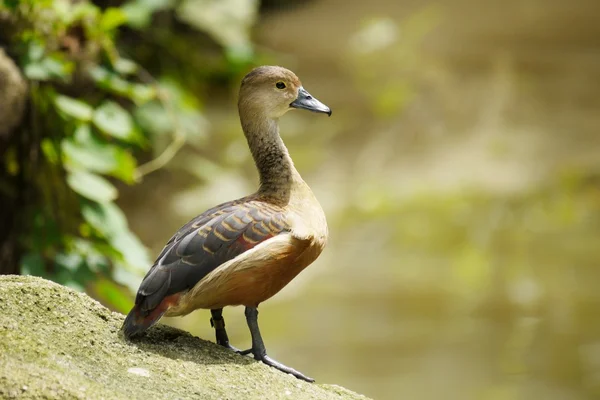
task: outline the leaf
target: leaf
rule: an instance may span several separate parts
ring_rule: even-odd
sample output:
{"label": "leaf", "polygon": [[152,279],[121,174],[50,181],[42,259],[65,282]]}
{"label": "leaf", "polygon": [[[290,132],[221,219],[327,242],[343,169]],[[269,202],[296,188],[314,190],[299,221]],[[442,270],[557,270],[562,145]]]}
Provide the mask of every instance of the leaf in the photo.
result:
{"label": "leaf", "polygon": [[109,261],[105,253],[110,253],[98,248],[98,243],[75,237],[71,238],[70,251],[80,254],[84,259],[85,264],[91,273],[109,273]]}
{"label": "leaf", "polygon": [[57,95],[54,101],[56,106],[58,110],[67,115],[81,121],[91,121],[93,114],[93,108],[86,103],[82,101],[66,96],[61,95]]}
{"label": "leaf", "polygon": [[125,75],[129,75],[134,73],[138,71],[138,66],[134,61],[127,59],[123,58],[119,58],[115,63],[114,65],[114,69],[119,73]]}
{"label": "leaf", "polygon": [[107,258],[103,255],[98,253],[92,253],[87,255],[85,262],[91,272],[98,273],[108,273],[109,269],[109,262]]}
{"label": "leaf", "polygon": [[41,146],[42,152],[48,161],[52,164],[57,164],[59,161],[59,156],[56,147],[54,143],[51,139],[47,138],[46,138],[42,140]]}
{"label": "leaf", "polygon": [[114,266],[113,274],[112,278],[119,284],[127,287],[131,292],[135,293],[139,287],[140,281],[143,276],[145,271],[133,272],[126,266],[121,263],[117,262]]}
{"label": "leaf", "polygon": [[127,97],[128,97],[138,105],[141,105],[157,97],[156,89],[152,86],[139,84],[130,84],[126,92]]}
{"label": "leaf", "polygon": [[101,203],[109,202],[117,198],[118,192],[116,188],[108,181],[100,176],[83,170],[70,170],[67,176],[67,183],[75,192],[88,199]]}
{"label": "leaf", "polygon": [[42,256],[38,253],[28,253],[21,258],[21,273],[25,275],[34,275],[43,277],[47,275],[44,262]]}
{"label": "leaf", "polygon": [[150,102],[142,106],[135,109],[135,114],[136,120],[144,130],[158,136],[171,132],[176,125],[179,129],[179,133],[185,134],[186,141],[198,145],[203,142],[206,137],[206,130],[208,126],[208,122],[198,110],[200,106],[198,99],[192,95],[184,88],[177,83],[169,80],[166,80],[160,83],[160,89],[168,100],[169,104],[168,109],[173,110],[172,115],[158,102]]}
{"label": "leaf", "polygon": [[128,230],[127,220],[121,209],[112,202],[107,203],[99,204],[84,204],[81,210],[84,220],[90,224],[95,229],[107,238],[119,235],[121,231]]}
{"label": "leaf", "polygon": [[80,292],[84,292],[85,290],[85,288],[81,283],[71,279],[69,279],[64,281],[64,286],[66,286],[76,291]]}
{"label": "leaf", "polygon": [[[97,66],[90,71],[91,76],[100,88],[107,90],[118,95],[126,97],[132,100],[137,105],[141,105],[151,100],[156,98],[156,91],[154,87],[150,85],[141,84],[128,82],[128,81],[102,67]],[[117,68],[118,62],[117,62],[114,67]]]}
{"label": "leaf", "polygon": [[45,46],[38,40],[33,40],[28,44],[28,49],[27,56],[30,61],[36,61],[41,60],[45,52]]}
{"label": "leaf", "polygon": [[69,77],[74,67],[73,63],[55,54],[55,55],[46,57],[38,61],[34,61],[26,64],[24,67],[24,73],[28,79],[44,81],[56,78],[64,80]]}
{"label": "leaf", "polygon": [[135,132],[132,118],[129,112],[116,103],[111,101],[107,101],[97,108],[93,117],[93,121],[97,128],[109,135],[128,142],[137,142],[139,139]]}
{"label": "leaf", "polygon": [[129,184],[132,184],[136,182],[136,172],[137,164],[136,160],[133,155],[121,148],[115,147],[114,159],[117,164],[117,168],[109,173],[111,175]]}
{"label": "leaf", "polygon": [[93,21],[94,24],[97,24],[98,19],[100,12],[100,8],[90,2],[80,2],[58,1],[52,1],[54,10],[61,18],[64,24],[68,26],[77,21]]}
{"label": "leaf", "polygon": [[121,9],[113,7],[109,7],[102,15],[100,19],[100,28],[105,31],[110,31],[127,22],[127,16]]}
{"label": "leaf", "polygon": [[148,251],[138,238],[129,230],[126,217],[120,208],[112,202],[101,204],[85,204],[82,208],[82,214],[85,221],[106,238],[113,248],[121,254],[126,265],[136,272],[143,271],[150,263]]}
{"label": "leaf", "polygon": [[70,271],[73,272],[82,264],[83,260],[81,255],[74,252],[70,252],[66,253],[62,252],[56,255],[54,259],[56,263]]}
{"label": "leaf", "polygon": [[85,145],[91,140],[93,140],[92,131],[90,124],[84,123],[80,124],[79,124],[74,133],[73,137],[77,143],[84,145]]}
{"label": "leaf", "polygon": [[115,310],[123,313],[127,313],[133,305],[131,299],[126,291],[115,283],[107,279],[101,279],[94,283],[92,289],[96,294],[96,295],[103,303],[108,305]]}
{"label": "leaf", "polygon": [[64,55],[53,54],[42,60],[44,67],[49,73],[51,77],[61,78],[65,78],[70,75],[74,68],[73,62],[66,60]]}
{"label": "leaf", "polygon": [[42,81],[50,79],[50,75],[48,71],[44,67],[42,63],[30,63],[24,66],[24,73],[27,78],[33,80],[37,80]]}
{"label": "leaf", "polygon": [[128,183],[133,183],[136,165],[135,158],[126,150],[116,145],[104,142],[93,136],[89,124],[84,124],[77,128],[73,138],[63,139],[61,145],[64,162],[68,165],[82,167],[90,171],[111,175]]}
{"label": "leaf", "polygon": [[110,151],[106,151],[102,148],[89,148],[76,143],[73,139],[68,138],[62,141],[61,146],[65,164],[84,167],[86,169],[95,172],[106,174],[115,169],[115,162]]}
{"label": "leaf", "polygon": [[128,230],[124,231],[117,235],[110,238],[110,244],[122,254],[127,265],[135,271],[144,271],[151,263],[147,249],[141,242],[138,237]]}
{"label": "leaf", "polygon": [[33,224],[28,245],[28,247],[42,254],[50,248],[58,248],[62,246],[64,238],[55,218],[49,215],[45,210],[40,208],[34,209]]}
{"label": "leaf", "polygon": [[[21,168],[20,163],[17,158],[17,151],[14,147],[8,149],[3,155],[4,163],[6,170],[10,176],[16,176],[19,172]],[[15,188],[12,185],[10,180],[0,180],[0,187],[2,188],[3,194],[11,193],[11,196],[16,196]]]}
{"label": "leaf", "polygon": [[176,10],[176,16],[182,21],[211,35],[214,39],[226,48],[229,55],[238,60],[248,60],[252,55],[252,46],[250,40],[250,30],[258,14],[259,0],[183,0]]}
{"label": "leaf", "polygon": [[136,120],[140,125],[143,130],[157,136],[161,136],[166,134],[173,129],[173,122],[164,107],[162,107],[160,103],[155,101],[143,105],[135,109],[135,116]]}
{"label": "leaf", "polygon": [[149,25],[152,19],[152,15],[154,12],[171,8],[175,0],[131,0],[121,7],[127,16],[127,24],[133,28],[142,29]]}

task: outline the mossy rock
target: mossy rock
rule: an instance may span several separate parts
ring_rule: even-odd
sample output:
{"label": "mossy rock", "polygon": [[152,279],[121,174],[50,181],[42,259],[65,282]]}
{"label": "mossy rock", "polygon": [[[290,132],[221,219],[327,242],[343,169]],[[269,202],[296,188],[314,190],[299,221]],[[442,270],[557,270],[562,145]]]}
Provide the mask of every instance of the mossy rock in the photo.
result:
{"label": "mossy rock", "polygon": [[22,276],[0,276],[0,398],[5,399],[158,399],[366,399],[361,396],[338,386],[306,383],[246,357],[239,356],[210,342],[202,340],[183,331],[162,325],[150,329],[147,335],[133,343],[125,341],[119,332],[124,316],[110,311],[86,295],[41,278]]}

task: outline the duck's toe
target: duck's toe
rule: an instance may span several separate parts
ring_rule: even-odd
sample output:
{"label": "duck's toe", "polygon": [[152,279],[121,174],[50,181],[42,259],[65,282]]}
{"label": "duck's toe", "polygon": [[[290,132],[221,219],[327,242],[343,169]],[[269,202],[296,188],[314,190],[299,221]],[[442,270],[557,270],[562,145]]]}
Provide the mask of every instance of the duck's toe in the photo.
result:
{"label": "duck's toe", "polygon": [[258,358],[255,354],[255,359],[259,360],[266,364],[279,370],[285,373],[291,374],[297,378],[311,383],[315,381],[315,380],[292,368],[286,366],[275,360],[271,358],[265,354],[266,355],[258,356]]}

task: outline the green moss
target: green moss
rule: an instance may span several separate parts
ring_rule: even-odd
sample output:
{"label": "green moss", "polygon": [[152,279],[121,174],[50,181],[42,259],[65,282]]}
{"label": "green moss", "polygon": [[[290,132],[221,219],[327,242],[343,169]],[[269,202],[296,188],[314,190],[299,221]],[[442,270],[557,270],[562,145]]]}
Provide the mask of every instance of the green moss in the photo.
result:
{"label": "green moss", "polygon": [[356,399],[364,397],[334,385],[321,385],[305,383],[252,360],[232,353],[213,344],[176,329],[160,325],[150,330],[147,336],[133,343],[126,342],[118,332],[124,316],[110,311],[86,295],[41,278],[21,276],[0,276],[0,398],[57,399],[79,398],[84,399],[252,399]]}

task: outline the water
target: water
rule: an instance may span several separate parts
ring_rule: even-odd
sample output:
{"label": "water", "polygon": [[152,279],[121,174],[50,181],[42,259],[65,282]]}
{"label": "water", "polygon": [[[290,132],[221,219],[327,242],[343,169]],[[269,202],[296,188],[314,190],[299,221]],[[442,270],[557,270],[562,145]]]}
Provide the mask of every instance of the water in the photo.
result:
{"label": "water", "polygon": [[[291,10],[268,13],[257,27],[257,41],[278,63],[296,70],[308,91],[334,109],[332,119],[297,112],[282,119],[282,131],[297,166],[326,209],[331,233],[329,247],[319,260],[277,296],[261,306],[261,323],[269,354],[323,382],[334,382],[378,399],[416,398],[421,399],[600,399],[599,243],[600,237],[600,95],[600,3],[593,1],[443,1],[432,3],[375,0],[351,4],[340,0],[321,0]],[[210,105],[211,138],[220,163],[228,166],[202,186],[193,179],[161,172],[149,177],[140,192],[129,194],[124,203],[134,229],[155,252],[182,223],[212,205],[252,191],[256,182],[237,122],[233,98]],[[241,308],[225,311],[231,342],[239,348],[250,343]],[[171,322],[204,338],[213,338],[206,311]]]}

